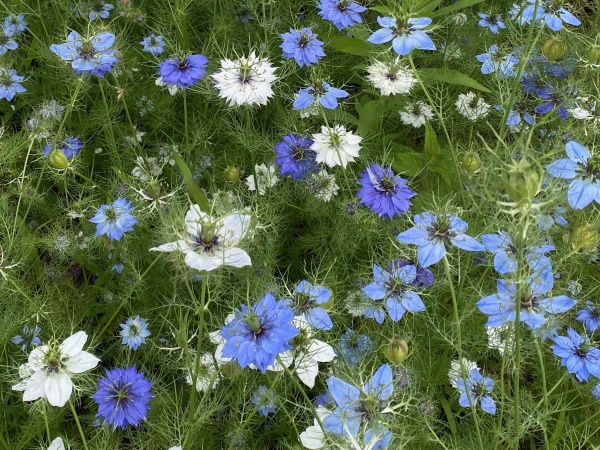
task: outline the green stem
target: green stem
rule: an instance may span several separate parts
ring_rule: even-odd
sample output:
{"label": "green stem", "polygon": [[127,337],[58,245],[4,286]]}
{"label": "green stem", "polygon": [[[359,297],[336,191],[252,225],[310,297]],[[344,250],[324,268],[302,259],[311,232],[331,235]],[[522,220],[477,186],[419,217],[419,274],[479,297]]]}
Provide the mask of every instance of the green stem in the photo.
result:
{"label": "green stem", "polygon": [[546,419],[549,410],[548,401],[547,382],[546,377],[545,366],[542,352],[539,341],[541,341],[537,336],[534,340],[541,371],[542,385],[543,392],[544,412],[542,424],[542,429],[544,436],[544,441],[546,448],[550,449],[547,433]]}
{"label": "green stem", "polygon": [[113,150],[112,154],[116,155],[116,157],[119,167],[122,167],[119,154],[118,148],[112,127],[112,121],[110,116],[110,112],[106,95],[105,94],[103,86],[103,80],[99,80],[99,86],[105,109],[106,119],[106,128],[109,139],[111,145]]}
{"label": "green stem", "polygon": [[184,118],[184,128],[186,144],[186,147],[188,154],[187,156],[189,157],[190,148],[189,145],[188,116],[187,101],[187,92],[185,89],[183,92]]}
{"label": "green stem", "polygon": [[471,411],[472,409],[479,447],[482,450],[484,450],[483,441],[480,428],[476,405],[471,397],[470,391],[468,388],[468,375],[463,361],[462,346],[462,339],[457,298],[451,274],[451,271],[446,252],[443,258],[446,277],[449,284],[453,303],[453,315],[457,331],[457,349],[459,362],[461,370],[461,375],[464,382],[465,390]]}
{"label": "green stem", "polygon": [[83,444],[85,450],[89,450],[87,442],[77,414],[70,398],[68,402],[76,423],[80,436],[82,440]]}
{"label": "green stem", "polygon": [[191,433],[191,431],[194,421],[195,405],[196,395],[196,385],[200,368],[201,352],[204,318],[205,301],[207,286],[207,279],[208,273],[202,275],[202,281],[200,302],[199,321],[197,336],[197,344],[194,370],[192,378],[192,385],[188,416],[189,428],[183,444],[183,450],[187,449],[186,444]]}
{"label": "green stem", "polygon": [[42,412],[44,419],[46,431],[49,443],[52,441],[50,432],[47,414],[47,407],[46,402],[42,402],[42,407],[43,411]]}
{"label": "green stem", "polygon": [[11,448],[8,443],[4,437],[2,433],[0,433],[0,443],[5,450],[10,450]]}

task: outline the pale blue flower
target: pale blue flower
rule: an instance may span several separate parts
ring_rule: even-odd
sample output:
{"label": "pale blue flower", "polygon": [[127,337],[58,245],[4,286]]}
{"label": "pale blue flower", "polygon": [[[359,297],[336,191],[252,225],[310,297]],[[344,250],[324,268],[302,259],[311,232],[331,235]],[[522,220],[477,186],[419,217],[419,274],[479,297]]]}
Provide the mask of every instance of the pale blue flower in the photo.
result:
{"label": "pale blue flower", "polygon": [[470,371],[468,375],[466,387],[465,386],[465,380],[461,378],[457,379],[456,382],[457,386],[461,393],[459,400],[459,404],[464,407],[470,407],[469,396],[474,408],[479,400],[482,410],[490,414],[495,414],[496,410],[496,406],[492,397],[488,395],[492,390],[494,386],[494,380],[488,377],[484,378],[480,373],[478,368],[475,368]]}
{"label": "pale blue flower", "polygon": [[376,44],[380,44],[392,41],[392,47],[396,53],[402,56],[407,55],[414,48],[425,50],[436,50],[435,45],[429,36],[422,29],[430,25],[432,21],[430,18],[410,18],[405,22],[403,22],[391,17],[378,17],[377,21],[383,28],[375,32],[368,38],[368,42]]}
{"label": "pale blue flower", "polygon": [[260,385],[257,390],[252,397],[251,402],[258,408],[258,412],[261,416],[266,417],[270,414],[274,414],[276,411],[277,396],[273,390],[268,388],[264,385]]}
{"label": "pale blue flower", "polygon": [[122,338],[122,344],[127,346],[133,350],[137,350],[141,345],[146,343],[145,338],[151,335],[151,333],[148,329],[148,325],[146,320],[137,315],[137,316],[128,319],[124,324],[120,324],[121,330],[119,334]]}
{"label": "pale blue flower", "polygon": [[133,230],[133,226],[137,223],[137,219],[130,213],[133,211],[130,202],[123,198],[119,198],[110,205],[101,205],[95,216],[89,221],[96,224],[96,236],[100,236],[106,234],[108,238],[119,241],[125,232]]}
{"label": "pale blue flower", "polygon": [[337,99],[346,97],[350,94],[344,90],[332,87],[327,82],[322,82],[321,85],[314,85],[307,88],[303,88],[299,90],[299,94],[293,104],[294,109],[302,109],[306,108],[314,103],[315,99],[318,99],[319,103],[325,108],[330,109],[335,109],[338,105]]}

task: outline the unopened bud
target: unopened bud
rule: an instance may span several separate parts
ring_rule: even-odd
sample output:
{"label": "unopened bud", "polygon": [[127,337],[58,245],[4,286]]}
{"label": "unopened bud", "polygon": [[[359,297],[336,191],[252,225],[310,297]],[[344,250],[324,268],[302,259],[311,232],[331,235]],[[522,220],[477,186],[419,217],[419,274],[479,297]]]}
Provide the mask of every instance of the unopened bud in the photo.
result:
{"label": "unopened bud", "polygon": [[567,44],[562,40],[558,38],[550,38],[543,44],[542,49],[542,54],[550,61],[556,61],[561,59],[565,54],[567,50]]}
{"label": "unopened bud", "polygon": [[62,170],[67,169],[69,165],[68,159],[62,150],[58,149],[53,149],[48,157],[48,161],[51,166],[57,169]]}
{"label": "unopened bud", "polygon": [[475,174],[480,170],[481,166],[481,160],[479,156],[474,152],[468,152],[463,155],[462,160],[462,164],[466,171],[471,174]]}
{"label": "unopened bud", "polygon": [[406,341],[398,338],[394,337],[389,340],[387,345],[384,350],[385,355],[392,364],[396,365],[400,365],[407,358],[408,354],[408,345]]}
{"label": "unopened bud", "polygon": [[152,199],[158,199],[160,196],[161,188],[160,184],[157,180],[153,180],[149,182],[148,182],[146,190],[149,195]]}
{"label": "unopened bud", "polygon": [[519,161],[515,161],[505,169],[503,176],[503,182],[508,195],[519,206],[525,206],[531,203],[539,191],[541,186],[540,177],[535,167],[530,164],[524,158]]}
{"label": "unopened bud", "polygon": [[224,176],[227,181],[231,182],[235,182],[239,180],[240,176],[239,170],[234,166],[228,166],[225,170],[224,172]]}
{"label": "unopened bud", "polygon": [[600,45],[593,45],[588,49],[587,53],[587,57],[588,63],[595,65],[599,65],[600,63]]}

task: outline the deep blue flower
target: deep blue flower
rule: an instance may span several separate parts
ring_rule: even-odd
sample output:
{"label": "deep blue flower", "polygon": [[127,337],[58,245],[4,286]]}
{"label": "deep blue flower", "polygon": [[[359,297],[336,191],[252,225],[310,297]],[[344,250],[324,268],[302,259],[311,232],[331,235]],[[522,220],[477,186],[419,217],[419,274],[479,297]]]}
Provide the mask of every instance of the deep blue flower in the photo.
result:
{"label": "deep blue flower", "polygon": [[505,24],[501,20],[501,15],[492,15],[485,13],[479,12],[478,14],[481,19],[478,23],[478,26],[481,27],[488,28],[493,34],[497,34],[499,31],[499,29],[506,29]]}
{"label": "deep blue flower", "polygon": [[265,385],[260,385],[257,390],[252,397],[251,401],[257,408],[260,415],[266,418],[270,413],[273,414],[276,412],[276,407],[277,397],[275,393],[272,389],[268,389]]}
{"label": "deep blue flower", "polygon": [[141,345],[146,343],[145,338],[151,335],[151,333],[148,329],[148,323],[138,315],[134,317],[128,318],[124,324],[120,324],[121,329],[119,335],[123,338],[121,343],[128,346],[131,350],[137,350]]}
{"label": "deep blue flower", "polygon": [[25,77],[17,75],[16,70],[12,69],[8,69],[0,68],[0,99],[5,99],[10,101],[14,98],[17,93],[22,93],[27,91],[20,83]]}
{"label": "deep blue flower", "polygon": [[351,329],[349,329],[341,336],[340,343],[340,347],[344,358],[347,364],[351,366],[355,366],[359,364],[359,362],[368,357],[373,349],[373,344],[371,340],[367,335],[358,333]]}
{"label": "deep blue flower", "polygon": [[24,32],[28,23],[24,19],[24,14],[11,14],[4,18],[3,25],[4,36],[14,37],[19,35]]}
{"label": "deep blue flower", "polygon": [[492,378],[482,376],[478,368],[475,368],[470,371],[468,375],[466,387],[465,386],[465,380],[461,378],[457,379],[456,382],[457,386],[461,393],[459,400],[460,407],[470,407],[469,396],[474,408],[479,400],[482,410],[490,414],[495,414],[496,410],[496,406],[494,401],[491,396],[488,395],[492,390],[494,386],[494,382]]}
{"label": "deep blue flower", "polygon": [[419,246],[417,253],[417,260],[421,266],[427,267],[440,261],[444,256],[446,252],[445,244],[449,242],[461,249],[469,251],[482,251],[486,248],[475,239],[465,234],[468,224],[456,216],[447,214],[441,218],[430,212],[425,212],[414,216],[415,226],[397,235],[398,240],[406,244],[413,244]]}
{"label": "deep blue flower", "polygon": [[[413,265],[406,265],[402,267],[396,267],[393,272],[389,272],[374,264],[373,268],[374,272],[374,282],[369,284],[362,289],[366,296],[373,300],[385,300],[386,311],[395,323],[401,319],[406,311],[415,312],[425,311],[425,306],[418,294],[409,289],[415,281],[417,274],[417,268]],[[385,320],[385,313],[382,304],[373,303],[365,308],[364,317],[375,319],[380,325]]]}
{"label": "deep blue flower", "polygon": [[130,425],[137,426],[141,421],[146,419],[149,400],[155,396],[150,391],[152,383],[145,378],[143,373],[138,373],[135,365],[124,369],[116,368],[110,370],[106,369],[106,376],[101,378],[98,383],[98,389],[92,397],[98,405],[97,417],[101,417],[115,429],[120,426],[123,430]]}
{"label": "deep blue flower", "polygon": [[407,21],[403,22],[391,17],[378,17],[377,20],[382,29],[376,31],[368,38],[368,42],[376,44],[380,44],[392,41],[392,47],[396,53],[402,56],[407,55],[414,48],[425,50],[436,50],[435,45],[429,36],[425,32],[421,30],[431,24],[432,20],[426,17],[420,18],[409,18]]}
{"label": "deep blue flower", "polygon": [[590,374],[600,379],[600,350],[592,346],[589,338],[585,334],[583,337],[571,328],[567,330],[568,336],[557,336],[552,339],[556,345],[551,346],[554,352],[557,356],[562,357],[561,366],[567,367],[568,372],[575,375],[580,382],[588,380]]}
{"label": "deep blue flower", "polygon": [[96,18],[101,18],[105,19],[109,18],[110,12],[114,7],[112,4],[107,3],[106,4],[104,0],[100,0],[97,4],[93,4],[88,15],[88,19],[92,21],[98,19]]}
{"label": "deep blue flower", "polygon": [[39,326],[31,327],[27,324],[23,326],[22,335],[17,335],[12,338],[11,342],[17,345],[21,345],[21,350],[25,352],[28,347],[33,347],[41,345],[43,343],[39,337],[39,333],[41,332],[41,328]]}
{"label": "deep blue flower", "polygon": [[432,285],[434,281],[434,277],[432,272],[430,269],[423,267],[416,262],[396,259],[385,268],[389,273],[393,273],[396,269],[410,265],[414,265],[417,269],[416,276],[415,280],[411,284],[412,286],[419,287],[423,287]]}
{"label": "deep blue flower", "polygon": [[7,51],[11,50],[15,50],[19,47],[18,46],[17,42],[9,36],[3,35],[0,34],[0,56],[1,56],[7,53]]}
{"label": "deep blue flower", "polygon": [[[55,147],[54,145],[54,150],[59,150],[63,152],[67,159],[71,159],[75,156],[79,154],[79,150],[84,147],[79,137],[70,136],[65,138],[59,143]],[[42,153],[46,156],[50,155],[50,150],[53,148],[54,142],[50,140],[44,147],[44,152]]]}
{"label": "deep blue flower", "polygon": [[[532,125],[535,123],[535,119],[527,110],[523,108],[521,104],[515,103],[510,111],[506,120],[506,125],[513,127],[519,125],[523,119],[527,124]],[[494,105],[494,108],[499,111],[503,111],[502,105]]]}
{"label": "deep blue flower", "polygon": [[308,323],[316,329],[326,330],[330,330],[334,327],[331,319],[326,310],[319,306],[328,302],[332,294],[330,290],[324,287],[313,285],[304,279],[298,284],[293,293],[295,303],[296,311],[298,315],[303,315]]}
{"label": "deep blue flower", "polygon": [[524,73],[521,78],[521,82],[523,85],[523,90],[524,94],[528,95],[532,95],[539,96],[539,94],[544,92],[546,84],[540,76],[534,73],[530,73],[526,74]]}
{"label": "deep blue flower", "polygon": [[106,73],[111,71],[112,67],[118,60],[115,56],[115,50],[111,48],[116,38],[114,34],[106,32],[100,33],[88,39],[84,39],[76,32],[72,30],[67,37],[67,43],[63,44],[54,44],[50,46],[50,50],[65,61],[70,62],[72,67],[78,75],[89,73],[101,77]]}
{"label": "deep blue flower", "polygon": [[362,22],[360,14],[368,9],[352,1],[344,0],[321,0],[317,7],[319,11],[318,15],[324,19],[332,22],[336,26],[338,30],[341,30]]}
{"label": "deep blue flower", "polygon": [[371,164],[359,177],[359,183],[362,185],[357,194],[360,199],[360,204],[367,206],[381,217],[391,219],[396,215],[401,215],[409,210],[411,205],[410,198],[416,195],[408,186],[407,181],[403,178],[396,176],[390,167],[383,167],[376,164]]}
{"label": "deep blue flower", "polygon": [[[363,420],[376,423],[377,415],[387,406],[387,402],[393,394],[393,373],[389,365],[385,364],[380,366],[373,376],[360,389],[346,382],[335,377],[330,377],[327,381],[328,389],[336,404],[336,408],[324,419],[323,424],[325,431],[348,438],[353,438],[359,433]],[[380,429],[376,429],[374,434],[383,434]]]}
{"label": "deep blue flower", "polygon": [[568,223],[562,214],[566,214],[566,208],[558,206],[554,206],[552,211],[545,214],[541,214],[537,216],[537,222],[538,228],[547,232],[554,224],[564,227],[568,225]]}
{"label": "deep blue flower", "polygon": [[300,67],[318,63],[318,60],[325,56],[325,54],[322,48],[324,43],[316,39],[317,35],[313,33],[310,28],[304,28],[299,30],[290,29],[290,33],[285,33],[281,35],[284,41],[281,47],[283,51],[283,56],[287,58],[294,58]]}
{"label": "deep blue flower", "polygon": [[90,221],[96,224],[96,236],[100,236],[106,234],[108,238],[115,240],[120,240],[124,233],[132,230],[134,225],[137,223],[137,219],[130,213],[133,211],[130,202],[123,198],[119,198],[110,205],[102,205],[94,216]]}
{"label": "deep blue flower", "polygon": [[566,96],[559,90],[549,85],[547,85],[542,88],[537,90],[537,95],[543,100],[547,100],[537,106],[534,110],[535,113],[543,115],[550,113],[555,110],[558,115],[562,120],[566,120],[569,115],[568,109],[565,105]]}
{"label": "deep blue flower", "polygon": [[164,52],[164,48],[166,44],[162,35],[156,35],[152,33],[143,39],[140,43],[143,47],[143,51],[151,54],[157,56]]}
{"label": "deep blue flower", "polygon": [[290,134],[283,137],[283,141],[275,145],[274,149],[276,153],[276,163],[280,168],[280,172],[282,176],[290,176],[295,180],[300,180],[305,179],[307,175],[318,170],[318,165],[315,161],[316,153],[309,148],[315,141],[303,135],[297,136]]}
{"label": "deep blue flower", "polygon": [[520,309],[519,320],[535,330],[540,327],[546,322],[545,315],[563,313],[569,310],[576,304],[575,300],[565,295],[552,296],[546,296],[553,286],[554,280],[551,270],[547,269],[540,277],[529,276],[525,292],[521,292],[521,297],[517,300],[517,286],[514,280],[497,280],[497,293],[481,298],[476,305],[481,312],[489,316],[486,326],[491,327],[497,327],[516,320],[516,312],[517,304]]}
{"label": "deep blue flower", "polygon": [[331,109],[335,109],[338,105],[337,98],[346,98],[349,94],[344,90],[332,87],[327,82],[322,82],[321,85],[314,85],[307,88],[303,88],[299,90],[298,96],[293,103],[293,107],[296,109],[304,109],[311,105],[317,99],[324,108]]}
{"label": "deep blue flower", "polygon": [[[481,241],[486,249],[494,254],[494,268],[500,274],[508,274],[516,272],[518,267],[517,256],[517,249],[508,233],[502,231],[498,234],[487,234],[481,236]],[[551,259],[544,254],[555,249],[553,245],[542,245],[540,246],[526,247],[524,250],[524,259],[533,272],[540,273],[551,265]]]}
{"label": "deep blue flower", "polygon": [[253,363],[262,373],[266,373],[267,367],[275,362],[277,355],[293,348],[288,342],[301,332],[291,324],[295,312],[285,300],[277,301],[271,293],[267,293],[259,302],[249,308],[245,305],[241,305],[241,311],[236,309],[234,319],[219,332],[226,342],[222,353],[224,357],[237,359],[240,367],[244,368]]}
{"label": "deep blue flower", "polygon": [[484,74],[497,73],[499,78],[504,78],[516,76],[515,65],[519,62],[519,58],[512,54],[514,53],[504,54],[498,51],[498,46],[496,45],[489,46],[488,53],[476,55],[476,60],[482,63],[481,72]]}
{"label": "deep blue flower", "polygon": [[[581,23],[575,16],[562,7],[557,7],[555,4],[549,5],[542,1],[538,5],[537,13],[535,15],[535,21],[542,20],[552,31],[560,31],[563,26],[563,22],[570,25],[579,26]],[[534,13],[536,0],[527,0],[530,4],[523,10],[522,17],[526,24],[534,20]]]}
{"label": "deep blue flower", "polygon": [[567,196],[570,206],[576,209],[581,209],[589,205],[593,200],[600,204],[600,165],[597,157],[592,157],[588,150],[582,145],[574,141],[569,141],[565,147],[568,159],[560,159],[546,166],[548,173],[554,177],[573,180],[569,185]]}
{"label": "deep blue flower", "polygon": [[582,310],[577,311],[576,316],[577,320],[585,324],[587,332],[591,334],[600,328],[600,307],[594,305],[591,301],[587,300],[585,305]]}
{"label": "deep blue flower", "polygon": [[199,54],[185,56],[181,61],[177,57],[166,60],[160,64],[158,74],[162,77],[162,81],[167,84],[174,84],[185,89],[197,83],[198,80],[203,78],[205,74],[205,69],[208,62],[207,58],[203,55]]}

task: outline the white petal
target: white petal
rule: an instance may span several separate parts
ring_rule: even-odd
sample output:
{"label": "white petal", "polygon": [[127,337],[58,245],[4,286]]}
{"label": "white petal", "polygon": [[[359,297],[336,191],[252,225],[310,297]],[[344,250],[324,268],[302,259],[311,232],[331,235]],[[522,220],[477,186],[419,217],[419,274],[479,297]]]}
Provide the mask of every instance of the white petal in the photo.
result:
{"label": "white petal", "polygon": [[76,355],[72,357],[64,363],[65,369],[73,373],[82,373],[93,368],[97,366],[100,361],[101,360],[90,353],[85,351],[81,351]]}
{"label": "white petal", "polygon": [[238,267],[242,267],[246,266],[251,265],[251,260],[249,255],[243,250],[236,247],[226,249],[223,253],[224,259],[224,264],[229,266]]}
{"label": "white petal", "polygon": [[192,251],[191,249],[185,240],[179,240],[177,241],[161,245],[160,246],[151,248],[150,251],[157,251],[168,252],[179,251],[185,253]]}
{"label": "white petal", "polygon": [[313,340],[307,348],[307,352],[313,360],[320,362],[329,362],[333,360],[336,356],[336,355],[331,345],[318,340]]}
{"label": "white petal", "polygon": [[45,385],[47,378],[45,372],[41,371],[36,371],[31,377],[28,382],[24,390],[23,401],[33,401],[46,396],[45,391]]}
{"label": "white petal", "polygon": [[315,380],[318,374],[319,370],[317,361],[304,354],[300,361],[296,360],[296,372],[301,381],[306,385],[311,388],[313,388],[315,384]]}
{"label": "white petal", "polygon": [[200,235],[202,227],[202,223],[207,223],[213,221],[211,217],[207,214],[201,211],[199,205],[195,204],[196,205],[191,205],[189,210],[186,214],[185,219],[186,229],[191,235],[198,236]]}
{"label": "white petal", "polygon": [[41,369],[45,367],[44,361],[45,357],[49,350],[48,345],[45,345],[34,348],[31,352],[28,359],[28,363],[32,371],[36,371]]}
{"label": "white petal", "polygon": [[185,257],[185,261],[188,266],[197,270],[202,271],[211,271],[223,265],[223,257],[219,256],[210,256],[205,253],[200,254],[193,252],[188,252]]}
{"label": "white petal", "polygon": [[48,450],[65,450],[65,447],[63,441],[61,437],[56,437],[58,438],[54,439],[48,448]]}
{"label": "white petal", "polygon": [[46,396],[50,405],[61,407],[65,405],[71,396],[73,386],[69,375],[63,372],[60,372],[47,377],[45,384],[45,390]]}
{"label": "white petal", "polygon": [[300,440],[302,444],[305,448],[312,449],[320,449],[324,447],[324,442],[325,436],[323,430],[317,425],[308,427],[304,432],[300,433]]}
{"label": "white petal", "polygon": [[84,345],[88,337],[84,331],[80,331],[67,338],[59,347],[62,355],[73,356],[82,351]]}
{"label": "white petal", "polygon": [[224,246],[231,247],[237,245],[246,235],[250,229],[251,215],[231,214],[222,218],[217,221],[217,234],[225,239]]}

